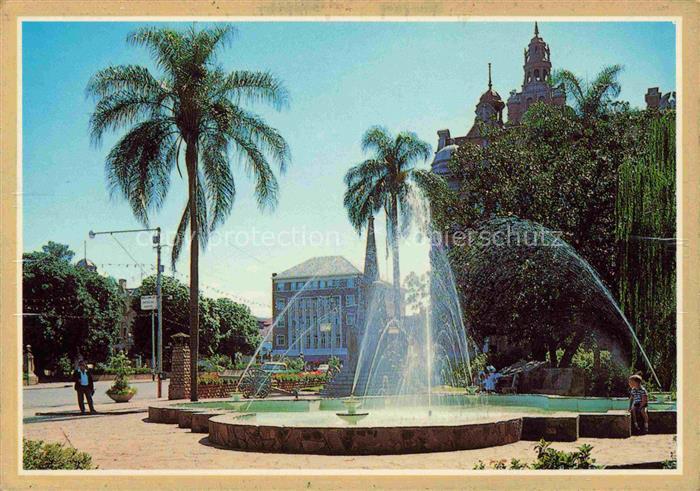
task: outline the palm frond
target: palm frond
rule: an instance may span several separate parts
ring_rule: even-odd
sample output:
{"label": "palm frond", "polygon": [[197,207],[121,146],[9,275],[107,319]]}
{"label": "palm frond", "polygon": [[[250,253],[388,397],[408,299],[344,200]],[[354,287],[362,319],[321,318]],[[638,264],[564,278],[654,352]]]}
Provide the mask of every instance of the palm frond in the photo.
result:
{"label": "palm frond", "polygon": [[180,32],[174,29],[151,26],[142,27],[132,32],[127,36],[127,40],[130,44],[149,48],[152,56],[159,68],[167,71],[171,74],[176,74],[181,68],[181,58],[186,42],[184,35]]}
{"label": "palm frond", "polygon": [[108,182],[112,193],[119,193],[128,201],[134,214],[142,223],[148,224],[148,210],[159,209],[162,205],[168,190],[171,171],[174,163],[169,153],[175,139],[169,120],[164,118],[151,120],[138,124],[115,145],[108,155],[106,161],[106,170]]}
{"label": "palm frond", "polygon": [[289,104],[289,94],[282,81],[269,72],[257,71],[237,70],[227,75],[215,74],[219,79],[216,85],[217,96],[230,97],[237,103],[266,103],[278,110],[287,108]]}
{"label": "palm frond", "polygon": [[211,217],[209,223],[209,230],[212,231],[227,218],[231,211],[235,200],[236,189],[227,154],[227,141],[221,137],[216,141],[205,141],[201,153],[201,161],[206,185],[208,205],[211,212]]}
{"label": "palm frond", "polygon": [[159,121],[163,121],[163,107],[160,101],[151,97],[126,90],[103,96],[97,103],[89,121],[91,141],[95,145],[99,145],[105,132],[117,130],[122,127],[141,123],[147,118],[154,118]]}
{"label": "palm frond", "polygon": [[265,156],[248,136],[245,132],[234,132],[229,135],[232,139],[238,154],[243,158],[247,175],[253,178],[255,182],[255,195],[258,206],[261,210],[271,210],[276,207],[278,200],[278,182]]}
{"label": "palm frond", "polygon": [[361,146],[363,152],[373,151],[376,153],[377,157],[382,156],[379,160],[384,160],[384,157],[391,152],[392,146],[392,140],[389,132],[385,127],[379,126],[373,126],[365,132],[362,139]]}

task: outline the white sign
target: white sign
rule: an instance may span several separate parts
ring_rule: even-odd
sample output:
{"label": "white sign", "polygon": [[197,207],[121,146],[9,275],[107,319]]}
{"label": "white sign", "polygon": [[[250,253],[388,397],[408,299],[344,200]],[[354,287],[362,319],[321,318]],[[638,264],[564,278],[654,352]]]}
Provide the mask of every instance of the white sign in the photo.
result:
{"label": "white sign", "polygon": [[141,310],[157,310],[157,295],[148,295],[140,297],[141,303]]}

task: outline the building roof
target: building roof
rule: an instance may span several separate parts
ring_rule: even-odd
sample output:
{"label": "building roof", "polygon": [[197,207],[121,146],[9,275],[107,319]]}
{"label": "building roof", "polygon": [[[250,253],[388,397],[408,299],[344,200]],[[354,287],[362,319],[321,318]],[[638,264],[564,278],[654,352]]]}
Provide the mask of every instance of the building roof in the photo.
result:
{"label": "building roof", "polygon": [[274,279],[304,278],[319,277],[346,276],[349,275],[361,275],[362,273],[346,259],[341,256],[323,256],[309,259],[282,272],[276,275]]}

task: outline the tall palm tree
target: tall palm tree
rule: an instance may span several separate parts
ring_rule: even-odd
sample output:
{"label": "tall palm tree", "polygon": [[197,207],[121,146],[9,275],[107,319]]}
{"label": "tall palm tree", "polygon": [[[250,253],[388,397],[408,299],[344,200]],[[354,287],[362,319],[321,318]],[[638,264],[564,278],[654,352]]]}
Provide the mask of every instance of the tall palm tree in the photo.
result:
{"label": "tall palm tree", "polygon": [[132,65],[111,66],[96,73],[88,83],[87,94],[95,99],[96,105],[90,121],[92,141],[98,145],[106,132],[124,129],[127,133],[113,146],[106,159],[106,175],[112,192],[128,201],[136,218],[144,224],[148,223],[150,212],[161,209],[168,192],[173,168],[182,176],[181,164],[183,153],[188,186],[188,195],[173,244],[171,257],[173,268],[179,258],[188,229],[190,253],[190,300],[191,400],[197,400],[197,369],[199,342],[199,302],[198,273],[199,249],[206,246],[208,235],[229,216],[234,203],[236,188],[231,163],[234,154],[242,161],[246,174],[254,179],[256,200],[260,208],[273,208],[277,202],[278,185],[270,160],[283,172],[289,160],[289,149],[281,135],[258,116],[244,108],[245,103],[267,102],[279,110],[288,104],[288,95],[281,82],[270,73],[239,70],[226,73],[216,59],[217,52],[230,41],[236,30],[229,26],[198,30],[193,26],[184,30],[149,27],[138,29],[126,38],[131,45],[147,47],[160,73],[158,77],[142,66]]}
{"label": "tall palm tree", "polygon": [[554,86],[562,84],[567,94],[574,98],[576,112],[585,120],[599,116],[607,111],[611,102],[620,95],[621,88],[618,78],[623,69],[623,65],[612,65],[603,68],[591,82],[579,78],[569,70],[558,70],[553,73],[549,81]]}
{"label": "tall palm tree", "polygon": [[[395,317],[400,319],[401,307],[399,253],[399,245],[398,241],[400,230],[406,228],[410,222],[410,206],[408,199],[412,187],[420,171],[414,167],[418,160],[426,161],[431,156],[431,147],[414,133],[405,131],[393,136],[386,128],[375,126],[367,130],[362,139],[362,151],[373,153],[370,158],[350,168],[346,174],[344,180],[347,187],[344,197],[344,202],[350,222],[357,231],[361,232],[369,218],[383,209],[387,219],[388,239],[392,250]],[[399,224],[399,214],[402,219]]]}

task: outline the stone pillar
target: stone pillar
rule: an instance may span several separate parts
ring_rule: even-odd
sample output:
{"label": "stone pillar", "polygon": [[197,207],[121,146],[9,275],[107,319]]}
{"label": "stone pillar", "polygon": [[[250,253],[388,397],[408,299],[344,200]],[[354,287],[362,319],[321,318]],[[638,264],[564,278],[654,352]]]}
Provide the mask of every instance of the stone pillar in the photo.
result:
{"label": "stone pillar", "polygon": [[35,374],[34,357],[31,351],[31,346],[26,344],[26,350],[24,358],[23,369],[23,385],[34,385],[38,383],[38,378]]}
{"label": "stone pillar", "polygon": [[189,398],[191,382],[190,351],[188,340],[189,336],[183,333],[179,333],[172,336],[173,347],[171,358],[171,368],[170,381],[168,391],[168,400],[179,399]]}

